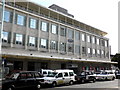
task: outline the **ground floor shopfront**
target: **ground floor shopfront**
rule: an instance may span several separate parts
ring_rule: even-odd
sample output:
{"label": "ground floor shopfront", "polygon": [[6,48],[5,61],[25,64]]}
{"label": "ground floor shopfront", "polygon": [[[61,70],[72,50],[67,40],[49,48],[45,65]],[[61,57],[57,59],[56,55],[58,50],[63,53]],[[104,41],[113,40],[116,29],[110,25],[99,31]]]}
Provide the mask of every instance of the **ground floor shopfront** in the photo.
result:
{"label": "ground floor shopfront", "polygon": [[97,62],[93,61],[81,60],[73,60],[75,59],[71,60],[69,59],[67,60],[68,59],[63,59],[49,58],[33,57],[26,56],[10,55],[3,55],[3,56],[4,63],[5,73],[9,73],[10,71],[17,70],[23,70],[36,71],[40,71],[42,69],[53,69],[51,70],[58,69],[70,69],[75,70],[73,71],[77,74],[84,70],[90,70],[95,71],[104,70],[108,69],[107,70],[111,69],[111,65],[113,65],[109,62],[110,63],[106,62]]}

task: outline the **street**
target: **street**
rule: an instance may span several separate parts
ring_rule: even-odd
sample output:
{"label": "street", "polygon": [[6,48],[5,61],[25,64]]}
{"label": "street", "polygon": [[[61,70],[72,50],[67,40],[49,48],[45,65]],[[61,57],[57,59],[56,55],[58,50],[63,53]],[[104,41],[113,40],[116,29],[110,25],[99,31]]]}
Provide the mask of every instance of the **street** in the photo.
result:
{"label": "street", "polygon": [[[116,79],[112,81],[96,81],[95,83],[89,82],[91,83],[78,84],[70,85],[58,86],[54,88],[47,87],[47,88],[44,87],[40,90],[55,90],[62,89],[65,90],[63,89],[69,90],[67,89],[71,90],[76,89],[74,90],[80,89],[89,90],[87,89],[92,90],[119,90],[120,89],[120,85],[119,85],[120,83],[120,78],[119,80],[117,79]],[[117,88],[119,87],[119,89]]]}

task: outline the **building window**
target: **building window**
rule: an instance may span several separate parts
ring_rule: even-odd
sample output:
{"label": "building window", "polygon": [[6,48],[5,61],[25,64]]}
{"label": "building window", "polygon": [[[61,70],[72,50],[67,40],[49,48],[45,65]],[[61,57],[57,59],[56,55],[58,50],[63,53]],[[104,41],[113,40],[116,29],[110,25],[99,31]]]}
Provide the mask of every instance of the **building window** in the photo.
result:
{"label": "building window", "polygon": [[51,33],[56,34],[57,34],[57,26],[52,24],[51,29]]}
{"label": "building window", "polygon": [[92,53],[91,52],[91,48],[88,48],[88,54]]}
{"label": "building window", "polygon": [[93,49],[93,53],[95,56],[96,52],[95,49]]}
{"label": "building window", "polygon": [[105,47],[109,46],[108,45],[108,41],[105,41]]}
{"label": "building window", "polygon": [[41,43],[40,46],[41,48],[45,48],[48,49],[48,40],[46,39],[41,39]]}
{"label": "building window", "polygon": [[85,34],[82,34],[82,41],[85,41]]}
{"label": "building window", "polygon": [[41,25],[41,29],[42,31],[46,31],[47,33],[48,29],[48,23],[42,21]]}
{"label": "building window", "polygon": [[75,40],[80,40],[80,35],[79,31],[75,31]]}
{"label": "building window", "polygon": [[35,46],[35,37],[31,37],[30,35],[29,40],[29,46]]}
{"label": "building window", "polygon": [[95,44],[95,37],[93,35],[92,40],[93,44]]}
{"label": "building window", "polygon": [[87,39],[87,41],[90,42],[90,36],[88,34]]}
{"label": "building window", "polygon": [[3,31],[2,34],[1,39],[2,37],[2,42],[6,42],[7,44],[8,40],[8,34],[10,33],[6,32]]}
{"label": "building window", "polygon": [[50,44],[50,49],[57,50],[57,41],[51,41]]}
{"label": "building window", "polygon": [[102,55],[104,55],[104,51],[102,49]]}
{"label": "building window", "polygon": [[62,51],[66,52],[66,43],[61,42],[60,45],[60,51]]}
{"label": "building window", "polygon": [[68,29],[68,37],[69,39],[73,39],[74,37],[74,31],[70,29]]}
{"label": "building window", "polygon": [[69,43],[68,46],[68,52],[74,52],[74,48],[73,44]]}
{"label": "building window", "polygon": [[20,44],[20,46],[23,42],[23,35],[21,34],[16,34],[16,44]]}
{"label": "building window", "polygon": [[10,18],[11,14],[9,11],[4,11],[4,21],[6,22],[10,22],[10,21],[11,16]]}
{"label": "building window", "polygon": [[100,40],[102,41],[102,46],[105,46],[105,41],[104,40]]}
{"label": "building window", "polygon": [[80,52],[80,46],[79,45],[75,45],[75,53],[79,54]]}
{"label": "building window", "polygon": [[25,16],[19,15],[17,13],[17,24],[19,25],[23,25],[21,26],[25,25]]}
{"label": "building window", "polygon": [[36,19],[30,18],[30,28],[37,29],[37,20]]}
{"label": "building window", "polygon": [[82,47],[82,54],[86,54],[86,47]]}
{"label": "building window", "polygon": [[97,54],[100,55],[100,50],[97,50]]}
{"label": "building window", "polygon": [[62,36],[66,36],[66,31],[65,27],[61,27],[60,30],[60,35]]}
{"label": "building window", "polygon": [[99,46],[99,42],[100,42],[98,38],[97,39],[97,43]]}

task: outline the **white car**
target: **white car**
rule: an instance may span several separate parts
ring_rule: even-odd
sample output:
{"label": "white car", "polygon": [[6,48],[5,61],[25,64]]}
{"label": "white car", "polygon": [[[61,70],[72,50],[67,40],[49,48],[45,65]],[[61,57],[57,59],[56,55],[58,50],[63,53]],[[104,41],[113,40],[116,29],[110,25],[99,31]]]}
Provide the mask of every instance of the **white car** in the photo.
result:
{"label": "white car", "polygon": [[73,71],[74,70],[55,70],[55,71],[50,74],[49,74],[45,77],[43,77],[44,81],[44,84],[49,84],[53,86],[54,87],[57,85],[63,84],[67,84],[67,83],[71,85],[76,81],[75,79],[75,75]]}
{"label": "white car", "polygon": [[116,78],[115,73],[110,70],[106,70],[104,71],[98,72],[94,75],[96,75],[96,79],[99,80],[114,80]]}

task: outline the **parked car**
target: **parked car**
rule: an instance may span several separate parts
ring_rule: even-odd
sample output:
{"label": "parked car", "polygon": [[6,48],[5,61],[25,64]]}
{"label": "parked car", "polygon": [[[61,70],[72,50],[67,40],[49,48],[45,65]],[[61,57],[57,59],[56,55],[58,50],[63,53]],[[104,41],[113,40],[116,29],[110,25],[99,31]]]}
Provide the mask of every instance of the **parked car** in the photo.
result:
{"label": "parked car", "polygon": [[42,69],[41,68],[40,73],[44,75],[42,76],[47,76],[47,75],[52,73],[53,71],[54,70],[46,69]]}
{"label": "parked car", "polygon": [[55,70],[55,71],[50,74],[49,73],[46,77],[42,77],[44,78],[44,84],[48,84],[53,86],[54,87],[61,84],[67,84],[67,83],[71,85],[75,82],[75,75],[73,70]]}
{"label": "parked car", "polygon": [[118,71],[114,74],[116,75],[116,79],[120,79],[120,71]]}
{"label": "parked car", "polygon": [[95,82],[96,80],[96,76],[91,72],[83,72],[85,71],[81,72],[79,75],[75,76],[77,77],[75,78],[77,82],[83,83],[91,81]]}
{"label": "parked car", "polygon": [[114,72],[110,70],[103,70],[105,71],[98,72],[94,75],[96,75],[96,79],[99,80],[114,80],[116,77]]}
{"label": "parked car", "polygon": [[15,72],[5,78],[6,79],[2,81],[2,90],[13,90],[18,88],[22,89],[20,88],[24,89],[22,88],[28,88],[28,87],[37,89],[38,90],[41,88],[41,82],[44,82],[40,73],[35,71],[17,71],[19,72]]}

